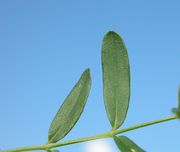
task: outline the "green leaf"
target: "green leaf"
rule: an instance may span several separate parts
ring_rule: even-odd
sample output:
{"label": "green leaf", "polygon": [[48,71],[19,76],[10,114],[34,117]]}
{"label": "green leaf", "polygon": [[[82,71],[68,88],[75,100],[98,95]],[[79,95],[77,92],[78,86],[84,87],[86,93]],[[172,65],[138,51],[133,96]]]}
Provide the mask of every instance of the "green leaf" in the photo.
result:
{"label": "green leaf", "polygon": [[78,120],[83,110],[87,100],[90,90],[91,84],[91,80],[90,73],[89,69],[86,69],[79,80],[73,88],[69,94],[66,98],[64,102],[57,113],[53,121],[50,126],[49,130],[48,139],[49,143],[53,143],[56,142],[61,139],[71,130]]}
{"label": "green leaf", "polygon": [[172,112],[177,115],[178,115],[178,108],[172,108]]}
{"label": "green leaf", "polygon": [[117,129],[121,126],[125,119],[127,112],[129,104],[130,92],[130,72],[129,61],[126,47],[121,37],[116,33],[112,31],[109,31],[104,38],[102,48],[102,60],[103,82],[103,89],[105,106],[108,117],[110,122],[113,129]]}
{"label": "green leaf", "polygon": [[178,93],[178,107],[176,108],[172,108],[172,112],[178,116],[179,119],[180,117],[180,86],[179,84]]}
{"label": "green leaf", "polygon": [[131,140],[127,137],[125,136],[118,136],[120,137],[114,136],[114,140],[120,151],[121,149],[121,152],[145,152],[145,150],[144,150],[137,145]]}
{"label": "green leaf", "polygon": [[47,152],[59,152],[59,150],[47,150]]}

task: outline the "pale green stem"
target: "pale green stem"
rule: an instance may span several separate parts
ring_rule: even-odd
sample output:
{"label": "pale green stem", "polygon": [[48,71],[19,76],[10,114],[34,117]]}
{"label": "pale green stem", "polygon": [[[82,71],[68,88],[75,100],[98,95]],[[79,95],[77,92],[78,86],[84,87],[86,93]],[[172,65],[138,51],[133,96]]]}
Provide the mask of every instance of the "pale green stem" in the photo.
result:
{"label": "pale green stem", "polygon": [[4,150],[0,151],[1,152],[20,152],[25,151],[42,150],[46,150],[46,151],[52,148],[68,145],[78,143],[80,143],[93,140],[105,138],[111,138],[116,135],[133,130],[144,127],[159,123],[176,119],[179,118],[176,116],[171,116],[167,117],[160,119],[144,123],[129,127],[119,130],[113,130],[109,132],[106,133],[93,136],[71,140],[63,142],[53,143],[44,144],[42,145],[32,146],[17,148],[8,150]]}

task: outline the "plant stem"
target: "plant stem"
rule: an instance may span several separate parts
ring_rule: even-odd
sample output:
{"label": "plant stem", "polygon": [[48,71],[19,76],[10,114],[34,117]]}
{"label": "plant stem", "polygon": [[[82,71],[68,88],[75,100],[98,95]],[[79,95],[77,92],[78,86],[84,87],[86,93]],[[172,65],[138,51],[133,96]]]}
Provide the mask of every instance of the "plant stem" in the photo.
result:
{"label": "plant stem", "polygon": [[163,122],[173,120],[178,118],[178,116],[174,115],[172,116],[167,117],[160,119],[156,119],[158,120],[151,121],[144,123],[140,124],[130,127],[119,130],[114,131],[113,134],[115,135],[123,133],[129,131],[141,128],[152,125]]}
{"label": "plant stem", "polygon": [[27,151],[42,150],[46,150],[46,151],[52,148],[68,145],[78,143],[80,143],[93,140],[105,138],[111,138],[116,135],[133,130],[140,128],[141,128],[152,125],[163,122],[173,120],[178,118],[179,117],[172,115],[174,116],[171,116],[156,120],[144,123],[129,127],[119,130],[113,130],[106,133],[93,136],[71,140],[63,142],[51,143],[41,145],[33,146],[24,147],[7,150],[4,150],[0,151],[1,152],[18,152]]}

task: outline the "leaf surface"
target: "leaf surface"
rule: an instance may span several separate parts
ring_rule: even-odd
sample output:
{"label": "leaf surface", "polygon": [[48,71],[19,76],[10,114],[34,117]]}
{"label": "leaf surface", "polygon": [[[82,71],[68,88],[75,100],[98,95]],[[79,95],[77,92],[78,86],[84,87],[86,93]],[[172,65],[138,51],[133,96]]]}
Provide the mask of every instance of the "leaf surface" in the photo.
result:
{"label": "leaf surface", "polygon": [[122,151],[120,152],[146,152],[144,150],[137,145],[131,140],[129,138],[125,136],[118,136],[120,137],[115,136],[114,139],[115,142],[119,149],[120,150]]}
{"label": "leaf surface", "polygon": [[178,107],[176,108],[172,108],[172,112],[178,116],[179,119],[180,117],[180,86],[179,84],[178,91]]}
{"label": "leaf surface", "polygon": [[130,92],[130,72],[129,61],[126,47],[121,37],[116,33],[112,31],[109,31],[105,36],[103,41],[102,50],[102,60],[103,82],[103,90],[105,106],[108,117],[112,127],[114,130],[119,128],[121,126],[125,119],[127,112],[129,104]]}
{"label": "leaf surface", "polygon": [[49,143],[53,143],[58,141],[61,139],[71,130],[78,120],[80,116],[83,111],[85,105],[90,91],[91,84],[91,80],[90,73],[89,69],[86,69],[79,80],[73,88],[58,111],[53,121],[50,126],[48,135],[48,139]]}
{"label": "leaf surface", "polygon": [[61,152],[58,150],[47,150],[47,152]]}

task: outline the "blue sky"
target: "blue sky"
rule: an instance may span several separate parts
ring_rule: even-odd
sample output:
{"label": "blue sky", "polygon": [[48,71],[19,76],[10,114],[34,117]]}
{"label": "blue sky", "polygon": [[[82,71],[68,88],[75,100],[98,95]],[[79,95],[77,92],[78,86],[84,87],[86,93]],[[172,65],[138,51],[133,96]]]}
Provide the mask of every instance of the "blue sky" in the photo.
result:
{"label": "blue sky", "polygon": [[[128,49],[131,69],[131,101],[128,114],[122,128],[144,122],[165,117],[171,115],[171,109],[177,105],[177,89],[180,82],[180,72],[179,68],[180,64],[180,20],[179,16],[180,12],[180,2],[177,0],[168,1],[156,0],[147,1],[139,0],[133,1],[111,0],[97,1],[93,0],[89,1],[78,0],[74,1],[62,0],[47,1],[39,0],[23,1],[25,0],[1,0],[0,5],[0,114],[0,148],[4,149],[28,145],[41,144],[47,142],[47,134],[49,126],[56,112],[66,96],[79,78],[84,69],[88,67],[91,69],[92,81],[92,87],[89,99],[81,118],[73,129],[64,140],[79,138],[106,132],[110,129],[110,125],[107,119],[104,106],[102,92],[101,51],[101,46],[103,37],[107,31],[114,30],[122,36]],[[149,152],[169,151],[178,152],[180,135],[180,122],[177,120],[129,132],[125,134],[143,148]],[[85,152],[84,148],[86,144],[82,144],[72,145],[60,148],[61,152]],[[119,152],[112,140],[106,140],[111,146],[113,152]]]}

